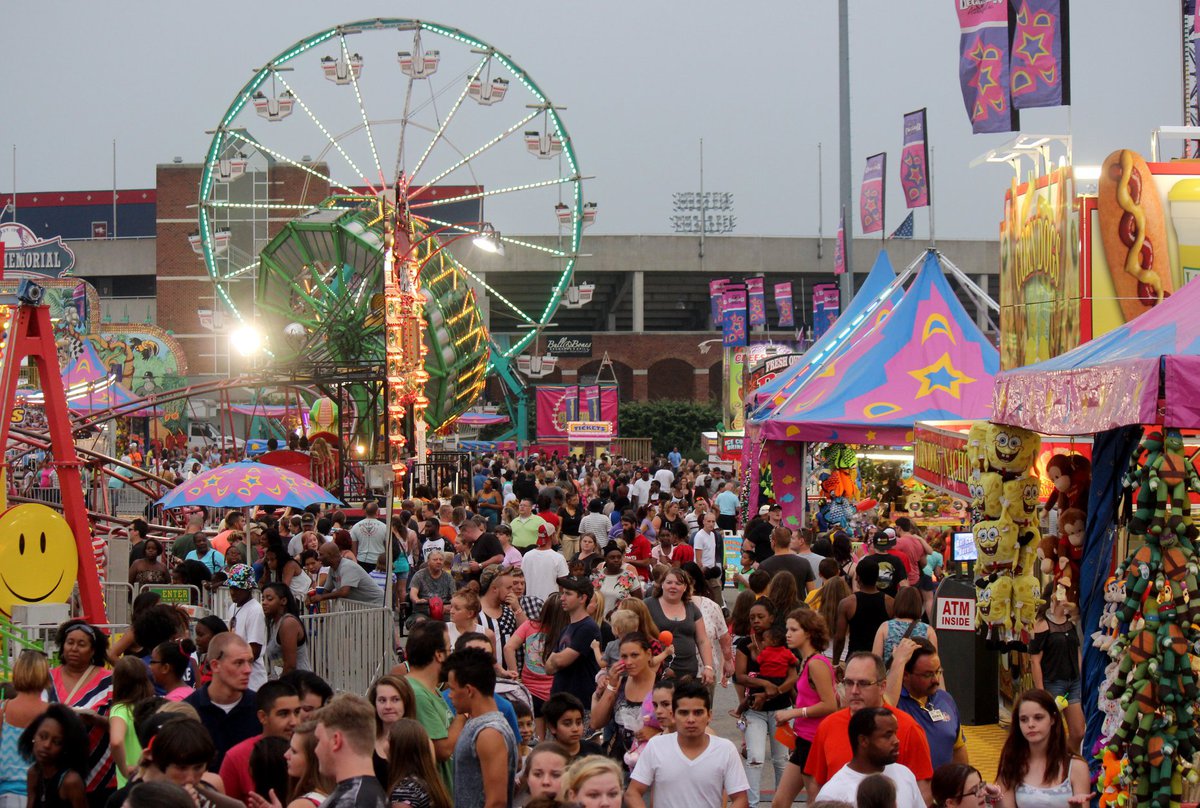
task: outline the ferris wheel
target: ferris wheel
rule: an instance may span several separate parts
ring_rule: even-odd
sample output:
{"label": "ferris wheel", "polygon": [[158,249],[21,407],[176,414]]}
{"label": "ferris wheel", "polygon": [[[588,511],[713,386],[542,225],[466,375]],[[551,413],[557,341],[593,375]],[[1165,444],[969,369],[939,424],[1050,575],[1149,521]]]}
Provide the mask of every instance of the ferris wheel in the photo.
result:
{"label": "ferris wheel", "polygon": [[[457,29],[421,20],[373,19],[344,24],[307,36],[268,60],[236,94],[214,130],[199,183],[198,230],[192,241],[214,282],[217,297],[239,323],[255,325],[264,335],[266,350],[279,361],[317,355],[339,362],[382,356],[383,217],[402,204],[416,229],[414,247],[422,264],[430,363],[447,378],[457,374],[459,399],[467,386],[482,389],[478,361],[506,362],[521,353],[550,322],[571,281],[583,229],[595,218],[595,205],[584,202],[583,177],[560,111],[526,71],[490,44]],[[535,251],[542,267],[547,255],[556,268],[555,281],[520,307],[486,283],[488,269],[498,269],[495,252]],[[521,334],[508,343],[489,346],[487,316],[493,328]],[[511,233],[549,233],[535,241]]]}

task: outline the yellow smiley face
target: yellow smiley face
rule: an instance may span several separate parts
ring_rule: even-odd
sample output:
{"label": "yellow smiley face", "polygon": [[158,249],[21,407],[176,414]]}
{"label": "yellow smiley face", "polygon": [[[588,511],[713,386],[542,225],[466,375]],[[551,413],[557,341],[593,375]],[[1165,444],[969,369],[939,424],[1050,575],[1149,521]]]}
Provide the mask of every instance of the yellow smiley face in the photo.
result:
{"label": "yellow smiley face", "polygon": [[9,509],[0,515],[0,611],[11,615],[13,605],[65,602],[71,594],[78,572],[78,553],[72,530],[61,514],[47,506],[35,504],[22,504]]}

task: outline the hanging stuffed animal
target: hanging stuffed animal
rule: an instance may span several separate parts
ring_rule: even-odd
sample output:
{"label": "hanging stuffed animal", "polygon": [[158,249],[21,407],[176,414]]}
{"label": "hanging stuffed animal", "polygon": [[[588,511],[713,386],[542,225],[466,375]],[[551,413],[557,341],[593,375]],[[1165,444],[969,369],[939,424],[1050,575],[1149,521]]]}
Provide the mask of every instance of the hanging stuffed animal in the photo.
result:
{"label": "hanging stuffed animal", "polygon": [[1035,433],[1020,428],[977,422],[971,426],[967,441],[973,532],[978,555],[975,567],[978,608],[983,613],[979,620],[988,643],[993,647],[1023,649],[1031,635],[1033,623],[1042,600],[1042,588],[1033,568],[1041,534],[1036,530],[1037,482],[1030,472],[1040,445],[1040,437]]}
{"label": "hanging stuffed animal", "polygon": [[[1123,598],[1111,583],[1100,627],[1128,625],[1126,633],[1117,635],[1107,651],[1117,668],[1104,690],[1104,699],[1116,700],[1121,718],[1104,751],[1111,759],[1127,761],[1117,780],[1140,805],[1162,808],[1179,805],[1184,771],[1194,780],[1197,774],[1189,767],[1198,747],[1197,681],[1200,605],[1197,590],[1196,528],[1191,522],[1189,494],[1200,492],[1200,476],[1184,452],[1183,439],[1175,429],[1148,432],[1130,457],[1129,467],[1122,480],[1135,504],[1128,526],[1133,550],[1119,565],[1113,580],[1125,588]],[[1108,643],[1108,638],[1092,636],[1094,644]]]}

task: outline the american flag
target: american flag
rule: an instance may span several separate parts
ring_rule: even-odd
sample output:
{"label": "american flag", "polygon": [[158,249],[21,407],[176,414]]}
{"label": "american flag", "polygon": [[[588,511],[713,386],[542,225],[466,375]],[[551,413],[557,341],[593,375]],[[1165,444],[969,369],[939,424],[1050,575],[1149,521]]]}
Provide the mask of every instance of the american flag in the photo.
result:
{"label": "american flag", "polygon": [[914,235],[914,219],[913,214],[911,211],[903,221],[889,237],[891,239],[912,239]]}

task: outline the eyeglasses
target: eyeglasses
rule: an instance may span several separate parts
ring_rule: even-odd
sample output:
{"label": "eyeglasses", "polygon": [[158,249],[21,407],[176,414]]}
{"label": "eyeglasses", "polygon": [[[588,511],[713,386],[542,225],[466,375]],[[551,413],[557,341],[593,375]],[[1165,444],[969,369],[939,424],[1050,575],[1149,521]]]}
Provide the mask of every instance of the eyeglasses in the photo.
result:
{"label": "eyeglasses", "polygon": [[958,795],[955,799],[960,801],[968,797],[975,797],[988,786],[987,782],[981,781],[977,786]]}
{"label": "eyeglasses", "polygon": [[163,660],[151,658],[148,663],[152,665],[156,665],[167,664]]}
{"label": "eyeglasses", "polygon": [[870,687],[879,685],[881,681],[875,680],[867,680],[845,679],[842,681],[847,690],[859,689],[864,690]]}
{"label": "eyeglasses", "polygon": [[939,668],[939,669],[933,671],[917,673],[915,672],[910,675],[927,680],[925,681],[931,681],[942,676],[944,670]]}

